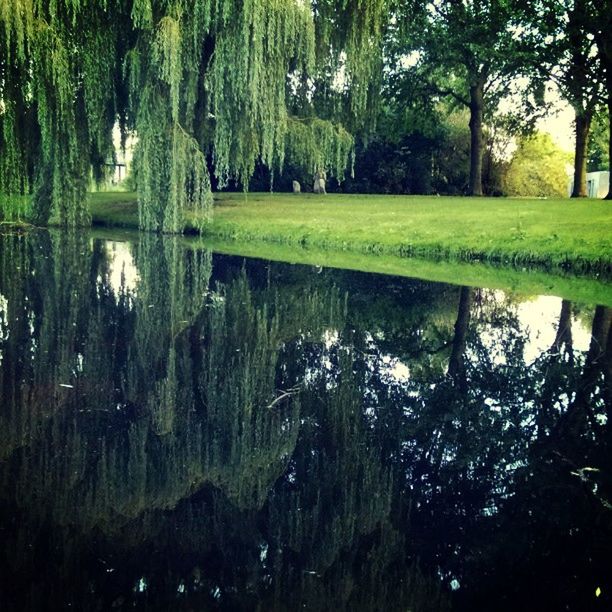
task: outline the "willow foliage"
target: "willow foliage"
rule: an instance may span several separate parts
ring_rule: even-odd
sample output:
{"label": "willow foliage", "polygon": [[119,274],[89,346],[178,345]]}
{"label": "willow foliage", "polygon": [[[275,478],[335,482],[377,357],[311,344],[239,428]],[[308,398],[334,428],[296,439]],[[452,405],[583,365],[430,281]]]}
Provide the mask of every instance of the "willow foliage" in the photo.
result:
{"label": "willow foliage", "polygon": [[381,86],[382,70],[382,51],[383,31],[389,15],[389,0],[316,0],[314,9],[317,46],[317,63],[319,67],[319,78],[323,69],[334,77],[340,72],[343,76],[341,84],[347,99],[348,113],[347,119],[350,126],[367,130],[368,124],[373,125],[375,117],[375,110]]}
{"label": "willow foliage", "polygon": [[344,129],[341,125],[315,118],[309,121],[302,121],[298,119],[290,119],[290,127],[287,132],[286,151],[290,158],[297,161],[309,172],[314,174],[328,171],[337,178],[341,180],[347,167],[352,167],[354,147],[354,140],[352,135]]}
{"label": "willow foliage", "polygon": [[[206,219],[212,203],[209,170],[212,166],[220,187],[232,178],[246,186],[258,161],[273,169],[281,169],[286,156],[314,171],[327,171],[341,178],[350,161],[353,140],[339,122],[355,127],[358,115],[364,114],[376,83],[385,0],[245,0],[0,0],[0,194],[33,194],[33,217],[41,225],[52,219],[67,227],[90,223],[85,197],[90,177],[100,180],[114,161],[113,130],[118,124],[124,137],[134,131],[138,143],[135,158],[141,229],[169,232],[181,231],[185,214],[194,211],[199,219]],[[323,73],[336,80],[341,72],[350,95],[349,117],[317,118],[313,103],[317,80]]]}

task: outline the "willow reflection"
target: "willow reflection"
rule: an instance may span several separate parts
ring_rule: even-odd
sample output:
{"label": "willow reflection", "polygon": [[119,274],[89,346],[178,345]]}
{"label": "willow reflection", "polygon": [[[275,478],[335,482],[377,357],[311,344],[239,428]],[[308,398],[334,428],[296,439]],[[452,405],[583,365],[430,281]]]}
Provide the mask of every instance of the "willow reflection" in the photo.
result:
{"label": "willow reflection", "polygon": [[[514,299],[494,292],[378,277],[216,257],[173,238],[146,235],[130,248],[134,270],[119,273],[105,243],[67,234],[36,233],[26,237],[3,237],[0,279],[0,378],[3,406],[0,416],[0,514],[3,549],[1,592],[16,608],[95,607],[294,609],[476,609],[495,599],[497,607],[575,605],[585,601],[584,585],[609,580],[601,571],[610,550],[610,310],[561,302],[553,341],[533,359],[525,357],[531,337]],[[524,561],[518,574],[528,589],[507,583],[505,579],[517,557]],[[591,343],[582,350],[576,340],[584,320],[590,327]],[[571,545],[575,564],[547,554]],[[567,590],[553,589],[560,576],[569,578]],[[54,559],[42,573],[35,568],[46,557]]]}

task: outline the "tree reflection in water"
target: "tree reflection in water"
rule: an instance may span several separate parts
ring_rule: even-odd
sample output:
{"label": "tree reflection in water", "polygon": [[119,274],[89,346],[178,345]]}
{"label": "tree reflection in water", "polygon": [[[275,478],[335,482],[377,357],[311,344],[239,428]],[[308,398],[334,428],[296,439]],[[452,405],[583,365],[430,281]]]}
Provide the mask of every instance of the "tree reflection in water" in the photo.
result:
{"label": "tree reflection in water", "polygon": [[[118,261],[105,242],[81,235],[37,233],[0,238],[0,542],[0,598],[11,609],[202,609],[425,610],[604,609],[610,605],[612,534],[610,395],[611,354],[610,309],[560,302],[553,342],[533,359],[526,359],[526,346],[540,329],[527,329],[516,298],[487,290],[217,256],[175,238],[143,235],[134,245],[121,245],[136,269],[117,272]],[[578,347],[575,336],[586,324],[591,332],[590,346]]]}

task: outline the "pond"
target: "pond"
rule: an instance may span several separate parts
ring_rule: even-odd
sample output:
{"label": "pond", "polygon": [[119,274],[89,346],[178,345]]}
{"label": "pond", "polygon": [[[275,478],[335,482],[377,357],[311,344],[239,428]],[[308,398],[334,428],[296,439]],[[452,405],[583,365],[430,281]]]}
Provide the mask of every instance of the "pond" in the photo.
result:
{"label": "pond", "polygon": [[520,297],[502,291],[215,254],[180,238],[145,235],[122,241],[43,231],[0,237],[0,600],[3,610],[518,610],[609,610],[612,590],[612,433],[610,308],[547,296]]}

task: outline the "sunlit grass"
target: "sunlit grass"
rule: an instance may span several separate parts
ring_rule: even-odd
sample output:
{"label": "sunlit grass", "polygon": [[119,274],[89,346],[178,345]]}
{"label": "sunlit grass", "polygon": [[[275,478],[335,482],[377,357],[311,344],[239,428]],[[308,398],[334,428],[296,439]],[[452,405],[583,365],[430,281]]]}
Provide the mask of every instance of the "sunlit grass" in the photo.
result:
{"label": "sunlit grass", "polygon": [[[213,221],[204,229],[207,236],[244,242],[260,241],[314,248],[402,256],[416,256],[439,260],[479,261],[545,269],[597,273],[607,276],[612,272],[612,203],[598,200],[548,200],[327,194],[327,196],[259,193],[245,194],[217,194]],[[125,193],[98,193],[91,196],[93,219],[100,224],[129,227],[137,224],[136,195]],[[186,229],[195,229],[196,218],[187,219]]]}

